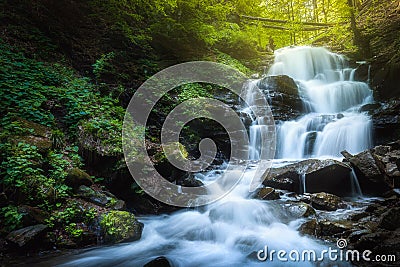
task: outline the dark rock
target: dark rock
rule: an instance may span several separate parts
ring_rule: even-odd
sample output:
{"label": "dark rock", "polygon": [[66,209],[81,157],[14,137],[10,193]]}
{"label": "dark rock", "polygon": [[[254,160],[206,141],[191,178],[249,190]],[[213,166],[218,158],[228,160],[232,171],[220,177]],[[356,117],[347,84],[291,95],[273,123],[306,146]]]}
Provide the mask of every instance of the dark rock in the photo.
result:
{"label": "dark rock", "polygon": [[317,236],[319,231],[318,221],[316,219],[312,219],[302,224],[298,229],[300,233],[304,235]]}
{"label": "dark rock", "polygon": [[336,118],[339,119],[345,118],[343,117],[345,116],[341,113],[337,114]]}
{"label": "dark rock", "polygon": [[266,187],[262,188],[257,192],[256,197],[257,199],[268,200],[273,200],[280,199],[280,195],[279,194],[274,188],[269,187]]}
{"label": "dark rock", "polygon": [[312,194],[311,201],[311,205],[316,209],[330,211],[334,211],[340,208],[344,208],[344,204],[339,197],[335,195],[323,192],[321,193]]}
{"label": "dark rock", "polygon": [[280,189],[287,190],[298,193],[303,193],[303,189],[300,180],[300,173],[305,174],[306,191],[311,193],[320,192],[327,192],[343,196],[350,195],[352,191],[351,174],[351,168],[346,164],[333,160],[324,160],[311,159],[277,168],[272,168],[265,173],[264,185]]}
{"label": "dark rock", "polygon": [[131,241],[140,240],[144,225],[136,219],[134,215],[128,212],[124,211],[111,211],[101,216],[99,224],[100,224],[102,233],[104,237],[104,241],[107,243],[117,243]]}
{"label": "dark rock", "polygon": [[376,110],[380,108],[381,106],[381,104],[379,103],[374,103],[370,104],[366,104],[362,106],[359,110],[359,112],[368,112],[369,114],[373,114],[375,111]]}
{"label": "dark rock", "polygon": [[269,103],[275,120],[279,120],[286,121],[300,116],[304,109],[303,102],[300,98],[298,92],[298,87],[294,80],[288,76],[284,75],[280,75],[276,76],[268,76],[262,79],[258,83],[258,87],[263,91],[269,96]]}
{"label": "dark rock", "polygon": [[286,75],[278,75],[276,76],[268,76],[259,81],[258,86],[261,89],[267,89],[276,91],[290,95],[298,96],[298,87],[294,80],[290,77]]}
{"label": "dark rock", "polygon": [[351,226],[345,225],[337,222],[333,222],[324,220],[319,222],[320,234],[322,236],[336,236],[341,234],[350,229],[351,229]]}
{"label": "dark rock", "polygon": [[196,179],[194,175],[191,173],[187,175],[180,181],[176,183],[178,184],[187,187],[199,187],[204,185],[200,180]]}
{"label": "dark rock", "polygon": [[378,144],[385,144],[392,141],[397,139],[400,134],[400,99],[392,99],[394,100],[389,100],[383,103],[382,107],[371,112],[374,129],[375,143]]}
{"label": "dark rock", "polygon": [[348,236],[348,240],[352,243],[356,242],[364,235],[366,235],[372,233],[368,230],[364,229],[362,230],[358,230],[354,231]]}
{"label": "dark rock", "polygon": [[69,186],[76,189],[77,188],[82,185],[89,186],[90,186],[94,183],[93,182],[90,176],[90,175],[83,171],[78,168],[73,168],[69,170],[67,176],[65,180],[65,183]]}
{"label": "dark rock", "polygon": [[394,208],[392,208],[386,212],[382,214],[380,221],[379,227],[384,229],[393,231],[400,227],[400,208],[398,207]]}
{"label": "dark rock", "polygon": [[381,195],[392,188],[391,184],[387,180],[377,164],[374,157],[370,150],[365,151],[351,157],[346,155],[347,160],[351,163],[357,176],[359,182],[363,193],[370,195]]}
{"label": "dark rock", "polygon": [[166,257],[162,256],[161,256],[145,264],[144,267],[171,267],[171,265]]}
{"label": "dark rock", "polygon": [[316,215],[316,211],[309,205],[305,203],[299,202],[301,203],[293,203],[291,204],[286,208],[289,214],[294,217],[297,218],[308,217]]}
{"label": "dark rock", "polygon": [[49,215],[48,213],[36,207],[33,207],[25,205],[20,205],[22,206],[18,206],[18,212],[23,215],[22,220],[23,220],[23,224],[24,226],[28,226],[38,224],[44,224],[46,219],[50,216]]}
{"label": "dark rock", "polygon": [[40,240],[44,235],[47,228],[47,226],[42,224],[37,224],[39,225],[30,226],[20,229],[14,231],[10,233],[6,236],[6,240],[19,246],[19,247],[23,247],[36,241]]}
{"label": "dark rock", "polygon": [[84,185],[81,185],[78,189],[76,195],[81,198],[88,200],[90,202],[99,206],[106,207],[113,209],[117,209],[117,210],[126,208],[125,207],[125,202],[116,198],[115,196],[110,193],[106,191],[98,191]]}

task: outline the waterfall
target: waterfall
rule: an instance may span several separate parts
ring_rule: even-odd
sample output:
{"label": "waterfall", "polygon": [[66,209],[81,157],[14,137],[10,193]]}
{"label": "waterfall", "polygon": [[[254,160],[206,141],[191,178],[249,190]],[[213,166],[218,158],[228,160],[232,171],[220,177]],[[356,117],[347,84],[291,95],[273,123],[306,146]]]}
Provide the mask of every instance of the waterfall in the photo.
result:
{"label": "waterfall", "polygon": [[267,75],[289,75],[299,84],[299,96],[307,108],[307,113],[295,120],[282,122],[278,125],[278,150],[277,154],[279,158],[294,158],[299,159],[303,158],[329,156],[334,157],[339,157],[341,151],[345,149],[352,153],[357,153],[372,146],[372,122],[368,115],[358,112],[360,106],[373,101],[372,91],[366,83],[354,81],[354,69],[348,67],[348,63],[344,56],[330,52],[323,47],[288,47],[276,51],[274,63]]}
{"label": "waterfall", "polygon": [[[246,171],[237,186],[222,199],[204,207],[182,210],[168,215],[139,217],[145,226],[141,239],[131,243],[91,250],[79,255],[66,258],[61,266],[142,266],[158,256],[166,256],[173,266],[279,266],[313,266],[317,265],[328,266],[330,262],[284,262],[277,261],[261,262],[257,259],[257,252],[267,246],[270,250],[301,251],[314,251],[318,254],[327,247],[314,239],[301,235],[297,230],[304,218],[291,217],[278,203],[254,199],[249,191],[252,179],[257,170],[257,164],[253,164]],[[301,96],[306,105],[310,105],[310,112],[299,119],[282,123],[278,128],[279,156],[286,158],[299,158],[317,155],[336,155],[342,148],[354,152],[369,146],[370,122],[368,116],[356,112],[354,107],[372,99],[369,88],[361,83],[350,81],[351,71],[343,57],[329,52],[321,48],[291,48],[277,51],[276,61],[269,74],[289,74],[301,83]],[[254,161],[260,160],[261,136],[267,129],[262,118],[255,117],[251,110],[251,105],[260,105],[253,89],[259,80],[251,80],[245,86],[244,97],[249,105],[240,109],[242,120],[249,128],[249,160]],[[222,170],[216,170],[196,175],[204,184],[211,183],[220,177]],[[306,174],[299,174],[302,190],[306,192]],[[334,262],[339,266],[347,266],[339,262]]]}

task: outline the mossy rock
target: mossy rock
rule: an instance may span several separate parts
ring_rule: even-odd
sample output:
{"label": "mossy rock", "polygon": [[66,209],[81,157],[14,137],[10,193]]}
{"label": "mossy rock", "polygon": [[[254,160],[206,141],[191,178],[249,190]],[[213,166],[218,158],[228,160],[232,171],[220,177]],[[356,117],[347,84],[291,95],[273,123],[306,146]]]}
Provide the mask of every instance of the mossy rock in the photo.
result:
{"label": "mossy rock", "polygon": [[93,183],[92,179],[91,178],[87,173],[82,170],[78,168],[73,168],[69,170],[66,178],[65,183],[73,188],[79,188],[79,186],[83,185],[87,186],[91,186]]}
{"label": "mossy rock", "polygon": [[42,153],[46,152],[52,148],[52,141],[50,140],[51,132],[50,128],[21,118],[19,118],[15,121],[20,125],[21,128],[27,130],[21,133],[18,133],[13,139],[13,141],[16,145],[20,142],[26,143],[37,147],[38,151]]}
{"label": "mossy rock", "polygon": [[110,211],[102,216],[100,220],[100,224],[105,243],[117,243],[131,241],[139,240],[141,237],[144,225],[136,219],[134,215],[128,212],[124,211]]}

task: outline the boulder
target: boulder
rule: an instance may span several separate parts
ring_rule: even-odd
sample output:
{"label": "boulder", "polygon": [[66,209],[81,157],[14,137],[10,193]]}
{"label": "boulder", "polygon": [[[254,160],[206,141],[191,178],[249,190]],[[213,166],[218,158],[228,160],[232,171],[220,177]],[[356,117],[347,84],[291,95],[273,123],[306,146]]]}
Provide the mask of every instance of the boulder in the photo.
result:
{"label": "boulder", "polygon": [[158,257],[153,260],[152,260],[144,265],[144,267],[171,267],[171,265],[166,257],[162,256]]}
{"label": "boulder", "polygon": [[342,236],[343,233],[351,229],[351,225],[342,224],[342,223],[324,220],[319,222],[319,234],[322,236],[330,236],[328,237],[335,236]]}
{"label": "boulder", "polygon": [[400,208],[398,207],[394,208],[392,208],[390,209],[384,213],[382,215],[380,219],[379,227],[384,229],[392,231],[395,230],[400,227]]}
{"label": "boulder", "polygon": [[300,226],[298,230],[299,230],[300,233],[304,235],[317,236],[319,231],[318,221],[316,219],[312,219],[312,220],[307,221]]}
{"label": "boulder", "polygon": [[106,191],[98,191],[84,185],[81,185],[78,189],[76,195],[79,197],[99,206],[106,207],[113,209],[119,210],[121,209],[125,209],[125,202],[122,200],[117,199],[115,196],[110,193]]}
{"label": "boulder", "polygon": [[303,103],[299,96],[298,87],[294,80],[288,76],[284,75],[278,75],[276,76],[268,76],[260,80],[257,85],[265,94],[269,96],[269,102],[271,109],[273,115],[275,120],[280,120],[285,121],[293,119],[301,115],[303,111]]}
{"label": "boulder", "polygon": [[341,196],[347,196],[352,194],[351,168],[347,164],[339,162],[335,160],[324,160],[311,159],[277,168],[271,168],[264,176],[264,185],[280,189],[287,190],[298,193],[303,193],[303,186],[301,180],[301,173],[305,176],[305,182],[306,192],[316,193],[317,192],[327,192]]}
{"label": "boulder", "polygon": [[287,206],[286,209],[289,215],[296,218],[308,217],[316,215],[316,213],[314,209],[309,205],[305,203],[301,202],[297,203],[292,203]]}
{"label": "boulder", "polygon": [[10,232],[6,237],[6,240],[21,247],[24,247],[30,244],[34,243],[39,240],[45,235],[45,231],[47,228],[47,226],[43,224],[40,224],[36,225],[30,226]]}
{"label": "boulder", "polygon": [[143,229],[144,225],[136,219],[134,215],[128,212],[124,211],[110,211],[102,216],[99,222],[101,229],[102,234],[106,243],[118,243],[123,242],[134,241],[140,239]]}
{"label": "boulder", "polygon": [[83,171],[78,168],[71,168],[73,169],[69,169],[65,180],[65,183],[69,186],[75,189],[82,185],[89,186],[90,186],[94,183],[93,182],[90,176],[90,175]]}
{"label": "boulder", "polygon": [[319,210],[334,211],[340,208],[344,208],[346,206],[345,205],[339,197],[335,195],[323,192],[320,193],[312,194],[311,199],[311,204],[314,208]]}
{"label": "boulder", "polygon": [[280,195],[279,194],[274,188],[269,187],[265,187],[258,190],[258,191],[255,197],[258,199],[267,200],[273,200],[280,199]]}
{"label": "boulder", "polygon": [[400,136],[400,98],[389,100],[383,102],[381,107],[377,109],[368,111],[372,116],[372,120],[374,128],[375,143],[380,144],[384,144],[390,142],[394,140]]}
{"label": "boulder", "polygon": [[12,142],[16,143],[23,142],[37,147],[37,148],[40,153],[44,153],[52,148],[52,141],[50,140],[51,132],[50,128],[37,123],[33,122],[20,118],[17,118],[17,123],[21,125],[22,128],[29,129],[31,130],[31,132],[19,135],[13,138]]}
{"label": "boulder", "polygon": [[364,194],[371,195],[381,195],[393,187],[382,172],[377,163],[374,156],[370,150],[366,150],[358,154],[350,157],[348,152],[342,153],[351,164],[353,167],[356,174],[362,190]]}
{"label": "boulder", "polygon": [[191,173],[189,173],[179,181],[178,180],[177,184],[187,187],[198,187],[203,186],[203,183],[199,180]]}
{"label": "boulder", "polygon": [[44,224],[46,219],[50,216],[49,215],[48,213],[36,207],[32,207],[27,205],[22,205],[17,207],[19,213],[23,215],[22,220],[23,225],[28,226],[38,224]]}
{"label": "boulder", "polygon": [[286,75],[277,75],[275,76],[268,76],[262,79],[258,82],[258,87],[261,89],[267,89],[294,96],[298,96],[298,87],[294,80],[290,77]]}

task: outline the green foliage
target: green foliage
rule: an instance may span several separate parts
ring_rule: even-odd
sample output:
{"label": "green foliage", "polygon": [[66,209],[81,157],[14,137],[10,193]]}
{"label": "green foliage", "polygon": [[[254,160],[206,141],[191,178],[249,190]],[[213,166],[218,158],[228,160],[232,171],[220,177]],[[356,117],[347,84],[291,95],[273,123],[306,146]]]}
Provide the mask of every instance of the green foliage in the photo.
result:
{"label": "green foliage", "polygon": [[135,216],[129,212],[123,211],[111,211],[103,215],[100,221],[100,226],[105,233],[107,239],[116,241],[120,240],[124,240],[125,238],[129,237],[130,233],[134,230],[136,222]]}
{"label": "green foliage", "polygon": [[57,225],[70,225],[76,223],[80,223],[91,224],[97,215],[97,211],[93,208],[90,207],[88,208],[83,207],[81,204],[73,201],[68,201],[64,207],[60,210],[54,212],[47,221],[47,225],[50,227],[53,227]]}
{"label": "green foliage", "polygon": [[47,202],[52,195],[54,190],[54,180],[48,178],[44,175],[40,165],[43,160],[42,156],[38,152],[36,147],[23,143],[19,143],[10,149],[9,154],[1,164],[1,173],[4,178],[1,182],[5,191],[18,198],[28,198],[25,200],[33,203],[42,201]]}
{"label": "green foliage", "polygon": [[93,67],[93,72],[97,80],[99,80],[102,74],[107,73],[113,73],[116,71],[115,70],[112,64],[110,64],[110,61],[115,57],[115,53],[113,52],[109,52],[111,53],[104,54],[92,65]]}
{"label": "green foliage", "polygon": [[10,205],[5,207],[1,208],[0,213],[0,224],[3,231],[8,232],[12,231],[21,227],[22,225],[22,220],[23,214],[19,213],[17,207]]}
{"label": "green foliage", "polygon": [[79,228],[76,223],[70,223],[65,227],[65,231],[71,236],[74,238],[80,238],[84,232],[83,229]]}

